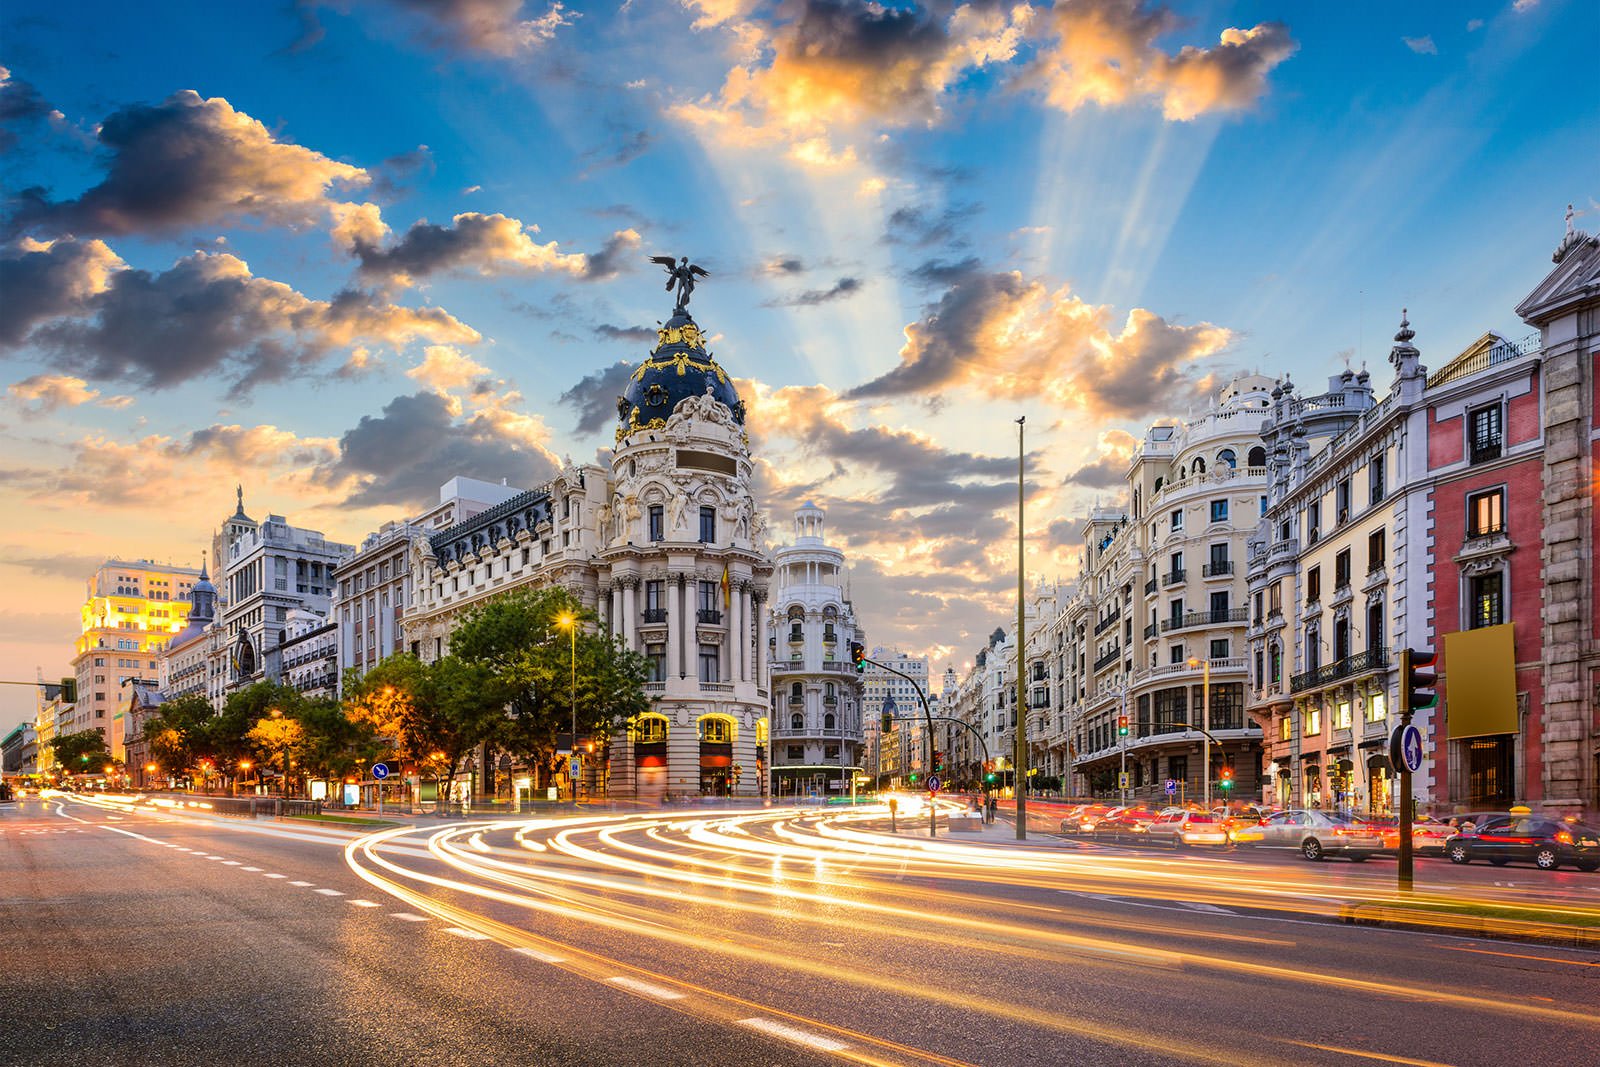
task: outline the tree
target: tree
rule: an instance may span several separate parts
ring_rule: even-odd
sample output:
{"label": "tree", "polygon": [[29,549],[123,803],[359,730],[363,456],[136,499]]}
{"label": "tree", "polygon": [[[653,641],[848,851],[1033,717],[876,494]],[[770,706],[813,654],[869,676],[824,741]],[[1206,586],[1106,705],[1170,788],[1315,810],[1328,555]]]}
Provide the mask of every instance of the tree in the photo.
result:
{"label": "tree", "polygon": [[59,736],[53,742],[55,758],[64,774],[102,773],[111,760],[104,738],[98,730],[89,729]]}
{"label": "tree", "polygon": [[575,717],[578,735],[598,740],[603,757],[618,720],[630,720],[651,706],[643,688],[649,669],[645,658],[591,629],[594,619],[570,592],[558,586],[539,589],[519,589],[494,598],[467,613],[451,638],[452,653],[466,663],[487,667],[502,686],[510,715],[500,723],[497,739],[501,746],[531,763],[555,769],[558,735],[571,731]]}
{"label": "tree", "polygon": [[145,721],[142,736],[149,745],[152,758],[165,773],[174,776],[186,775],[198,760],[198,748],[205,745],[210,722],[214,713],[209,701],[198,694],[187,694],[162,703],[153,716]]}
{"label": "tree", "polygon": [[351,719],[338,701],[324,698],[306,700],[296,714],[303,731],[299,752],[302,765],[307,771],[322,778],[337,779],[353,773],[377,758],[383,750],[368,724]]}
{"label": "tree", "polygon": [[305,732],[299,720],[280,714],[276,716],[269,715],[256,721],[255,725],[245,734],[245,738],[264,758],[276,760],[283,784],[283,795],[288,796],[292,763],[304,741]]}

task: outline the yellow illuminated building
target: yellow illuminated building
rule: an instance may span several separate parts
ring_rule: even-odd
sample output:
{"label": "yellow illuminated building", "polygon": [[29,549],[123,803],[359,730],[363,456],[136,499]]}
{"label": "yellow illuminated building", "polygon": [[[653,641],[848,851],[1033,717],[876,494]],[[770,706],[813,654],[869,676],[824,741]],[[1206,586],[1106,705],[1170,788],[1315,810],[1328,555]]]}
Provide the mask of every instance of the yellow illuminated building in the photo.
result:
{"label": "yellow illuminated building", "polygon": [[85,602],[81,611],[81,634],[76,643],[73,664],[79,690],[69,732],[99,729],[113,758],[124,759],[125,744],[118,712],[122,687],[131,679],[157,680],[159,655],[171,637],[186,628],[190,590],[200,571],[145,560],[127,561],[113,559],[102,564],[87,582]]}

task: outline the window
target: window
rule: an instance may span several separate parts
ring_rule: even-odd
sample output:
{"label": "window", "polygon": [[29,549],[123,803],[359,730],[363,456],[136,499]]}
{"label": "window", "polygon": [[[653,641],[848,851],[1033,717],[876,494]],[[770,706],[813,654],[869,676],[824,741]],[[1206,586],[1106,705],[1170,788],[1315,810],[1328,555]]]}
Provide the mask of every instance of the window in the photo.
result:
{"label": "window", "polygon": [[94,666],[100,667],[105,666],[106,660],[102,657],[98,657],[94,659]]}
{"label": "window", "polygon": [[1379,528],[1369,535],[1368,544],[1368,573],[1372,574],[1380,570],[1384,567],[1386,559],[1386,549],[1385,532],[1383,528]]}
{"label": "window", "polygon": [[700,720],[700,736],[699,740],[703,743],[713,743],[724,744],[731,743],[733,739],[733,724],[729,719],[718,716],[708,716]]}
{"label": "window", "polygon": [[1212,621],[1225,621],[1230,608],[1230,593],[1226,590],[1220,590],[1211,593],[1209,597],[1209,605],[1212,616]]}
{"label": "window", "polygon": [[1262,622],[1263,614],[1264,594],[1259,590],[1253,594],[1253,607],[1252,624],[1258,625]]}
{"label": "window", "polygon": [[1335,560],[1335,588],[1338,589],[1349,585],[1351,578],[1351,550],[1347,548],[1338,553]]}
{"label": "window", "polygon": [[1469,580],[1471,616],[1468,621],[1468,628],[1473,629],[1499,625],[1504,621],[1503,606],[1503,577],[1500,571],[1474,576]]}
{"label": "window", "polygon": [[1282,741],[1290,741],[1292,733],[1292,717],[1286,714],[1281,717],[1279,724],[1279,739]]}
{"label": "window", "polygon": [[1500,404],[1495,404],[1469,412],[1469,461],[1473,464],[1494,460],[1501,456],[1503,443],[1503,424]]}
{"label": "window", "polygon": [[1227,659],[1230,654],[1230,641],[1226,638],[1210,640],[1210,658],[1213,660]]}
{"label": "window", "polygon": [[701,621],[713,621],[706,617],[705,613],[716,614],[719,618],[718,605],[719,582],[711,581],[699,581],[698,586],[698,606],[702,614]]}
{"label": "window", "polygon": [[646,645],[646,654],[649,671],[647,680],[651,682],[664,682],[666,678],[666,647],[664,643],[652,643]]}
{"label": "window", "polygon": [[1225,449],[1218,453],[1217,460],[1218,464],[1226,467],[1231,470],[1237,468],[1237,462],[1236,453],[1231,449]]}
{"label": "window", "polygon": [[1169,650],[1169,663],[1176,665],[1185,662],[1185,648],[1183,644],[1173,644]]}
{"label": "window", "polygon": [[1264,651],[1257,647],[1254,654],[1254,671],[1253,676],[1258,687],[1262,686],[1265,682],[1264,661]]}
{"label": "window", "polygon": [[1368,468],[1369,494],[1369,503],[1374,506],[1380,503],[1385,495],[1385,466],[1384,457],[1380,455],[1371,461]]}
{"label": "window", "polygon": [[1228,499],[1210,501],[1210,522],[1226,522],[1228,518]]}
{"label": "window", "polygon": [[1269,647],[1269,675],[1271,684],[1276,684],[1281,681],[1282,671],[1282,654],[1280,645],[1275,642]]}
{"label": "window", "polygon": [[659,579],[653,579],[645,581],[645,611],[650,612],[660,612],[664,618],[665,607],[664,602],[664,581]]}
{"label": "window", "polygon": [[1282,580],[1272,582],[1268,589],[1269,603],[1269,614],[1282,614]]}
{"label": "window", "polygon": [[836,744],[824,746],[824,759],[828,761],[837,761],[840,756],[840,746]]}
{"label": "window", "polygon": [[1175,509],[1170,514],[1170,530],[1179,530],[1183,528],[1183,509]]}
{"label": "window", "polygon": [[797,712],[790,715],[790,726],[791,730],[796,731],[802,730],[804,725],[803,718],[803,714]]}
{"label": "window", "polygon": [[1321,593],[1320,566],[1309,568],[1306,577],[1306,587],[1307,591],[1306,598],[1307,604],[1319,602]]}
{"label": "window", "polygon": [[1303,714],[1303,735],[1308,737],[1317,735],[1321,733],[1320,705],[1312,704],[1305,708]]}
{"label": "window", "polygon": [[1382,722],[1386,717],[1386,693],[1372,693],[1367,703],[1366,718],[1368,722]]}
{"label": "window", "polygon": [[653,542],[664,540],[664,506],[659,504],[651,504],[648,509],[648,539]]}
{"label": "window", "polygon": [[699,680],[703,683],[720,683],[719,656],[719,651],[716,645],[701,644],[699,648]]}
{"label": "window", "polygon": [[1289,520],[1285,520],[1279,523],[1277,534],[1276,541],[1280,543],[1285,543],[1291,540],[1291,526]]}
{"label": "window", "polygon": [[1315,500],[1308,503],[1306,516],[1307,530],[1307,542],[1313,544],[1320,539],[1320,500]]}
{"label": "window", "polygon": [[701,506],[699,510],[700,542],[709,544],[714,542],[716,538],[716,513],[714,507],[708,506]]}
{"label": "window", "polygon": [[833,730],[837,728],[837,718],[833,713],[824,714],[823,728],[826,730]]}
{"label": "window", "polygon": [[635,733],[635,738],[638,743],[661,743],[667,741],[668,723],[665,718],[658,716],[645,716],[638,720]]}
{"label": "window", "polygon": [[803,760],[804,756],[803,746],[797,745],[790,745],[786,747],[787,756],[787,760],[791,762],[799,762]]}
{"label": "window", "polygon": [[1468,536],[1477,537],[1505,532],[1503,507],[1504,497],[1504,490],[1498,488],[1491,491],[1470,495],[1467,502],[1468,522]]}
{"label": "window", "polygon": [[1340,525],[1349,520],[1351,509],[1351,481],[1347,478],[1342,480],[1337,484],[1336,493],[1337,521]]}
{"label": "window", "polygon": [[1265,516],[1268,509],[1268,499],[1267,495],[1263,494],[1259,496],[1259,516]]}

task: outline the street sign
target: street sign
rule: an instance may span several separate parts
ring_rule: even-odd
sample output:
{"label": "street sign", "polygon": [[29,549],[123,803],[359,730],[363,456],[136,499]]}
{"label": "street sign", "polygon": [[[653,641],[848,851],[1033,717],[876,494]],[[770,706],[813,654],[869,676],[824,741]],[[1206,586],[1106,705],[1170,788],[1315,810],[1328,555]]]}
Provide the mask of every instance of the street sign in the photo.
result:
{"label": "street sign", "polygon": [[1421,731],[1414,725],[1404,724],[1394,729],[1390,741],[1390,760],[1397,769],[1403,766],[1406,770],[1414,772],[1421,767],[1423,755]]}
{"label": "street sign", "polygon": [[581,776],[581,757],[575,754],[570,757],[569,774],[571,778],[575,780]]}
{"label": "street sign", "polygon": [[937,775],[930,775],[927,780],[927,788],[930,793],[936,793],[941,789],[942,785],[941,778]]}
{"label": "street sign", "polygon": [[1125,771],[1119,772],[1119,789],[1125,789],[1129,788],[1130,778],[1130,773]]}
{"label": "street sign", "polygon": [[380,762],[373,765],[371,769],[372,777],[376,780],[381,781],[387,778],[391,774],[390,769],[387,763]]}
{"label": "street sign", "polygon": [[1170,778],[1165,781],[1165,791],[1168,796],[1172,796],[1176,794],[1178,790],[1178,784],[1176,780]]}

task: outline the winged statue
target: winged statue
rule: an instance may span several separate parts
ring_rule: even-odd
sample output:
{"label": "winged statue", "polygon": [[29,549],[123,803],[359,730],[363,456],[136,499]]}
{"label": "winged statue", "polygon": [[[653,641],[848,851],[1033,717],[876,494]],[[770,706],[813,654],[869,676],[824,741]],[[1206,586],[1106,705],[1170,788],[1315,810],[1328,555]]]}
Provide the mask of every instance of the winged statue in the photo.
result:
{"label": "winged statue", "polygon": [[697,265],[689,263],[687,257],[682,257],[675,263],[671,256],[652,256],[649,260],[663,266],[667,274],[666,290],[670,292],[676,287],[677,291],[675,312],[684,313],[696,284],[695,277],[708,277],[710,273]]}

